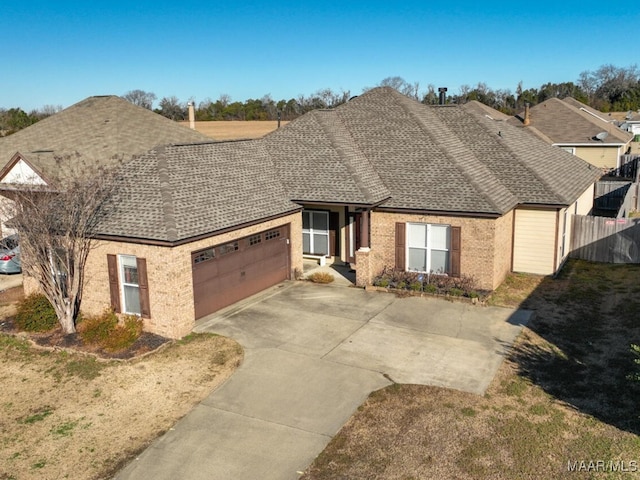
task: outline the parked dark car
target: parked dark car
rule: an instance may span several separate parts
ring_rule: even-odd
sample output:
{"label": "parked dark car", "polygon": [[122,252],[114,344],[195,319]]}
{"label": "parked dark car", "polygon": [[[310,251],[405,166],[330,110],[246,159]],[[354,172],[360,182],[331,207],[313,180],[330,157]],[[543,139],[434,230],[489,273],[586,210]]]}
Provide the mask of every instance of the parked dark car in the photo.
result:
{"label": "parked dark car", "polygon": [[18,235],[12,235],[5,238],[0,241],[0,273],[5,274],[21,273],[21,267],[20,252],[19,239]]}

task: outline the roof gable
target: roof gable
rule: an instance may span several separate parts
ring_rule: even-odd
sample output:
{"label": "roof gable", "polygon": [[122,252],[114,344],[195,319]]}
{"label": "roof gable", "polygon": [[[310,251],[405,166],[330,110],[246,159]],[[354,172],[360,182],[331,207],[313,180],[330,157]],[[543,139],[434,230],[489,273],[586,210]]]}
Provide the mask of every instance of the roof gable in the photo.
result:
{"label": "roof gable", "polygon": [[159,115],[147,109],[136,106],[118,96],[94,96],[81,101],[66,109],[9,136],[0,138],[0,164],[5,165],[17,151],[22,153],[42,174],[56,176],[56,159],[77,155],[86,164],[97,163],[104,166],[113,165],[143,153],[158,145],[169,143],[180,143],[210,141],[208,137]]}
{"label": "roof gable", "polygon": [[0,183],[9,184],[34,185],[46,185],[47,183],[43,177],[43,175],[22,155],[18,151],[0,172]]}

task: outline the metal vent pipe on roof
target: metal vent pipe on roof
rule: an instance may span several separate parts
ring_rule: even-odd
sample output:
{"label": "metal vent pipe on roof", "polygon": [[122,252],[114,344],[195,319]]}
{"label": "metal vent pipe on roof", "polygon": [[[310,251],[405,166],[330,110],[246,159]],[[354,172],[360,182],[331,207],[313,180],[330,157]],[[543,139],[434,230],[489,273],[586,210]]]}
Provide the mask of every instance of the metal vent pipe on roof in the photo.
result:
{"label": "metal vent pipe on roof", "polygon": [[438,88],[439,96],[439,105],[445,105],[446,103],[446,96],[447,88],[445,87],[440,87]]}

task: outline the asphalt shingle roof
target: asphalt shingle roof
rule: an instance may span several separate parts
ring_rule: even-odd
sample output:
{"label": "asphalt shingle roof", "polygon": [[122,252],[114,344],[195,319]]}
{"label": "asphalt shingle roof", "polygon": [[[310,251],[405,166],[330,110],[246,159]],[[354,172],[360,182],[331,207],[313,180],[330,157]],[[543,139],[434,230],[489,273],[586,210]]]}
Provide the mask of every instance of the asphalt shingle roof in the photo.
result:
{"label": "asphalt shingle roof", "polygon": [[[388,196],[382,207],[465,213],[504,214],[518,204],[529,203],[555,205],[572,203],[600,174],[585,161],[552,146],[505,122],[506,117],[474,102],[461,106],[426,106],[410,99],[389,87],[380,87],[369,91],[334,110],[309,113],[263,139],[291,198],[303,202],[326,201],[353,203],[373,203]],[[362,174],[372,168],[377,176],[364,178]]]}
{"label": "asphalt shingle roof", "polygon": [[332,111],[317,110],[310,112],[284,127],[264,137],[262,141],[273,159],[279,175],[285,184],[291,199],[309,202],[320,202],[366,204],[377,204],[389,197],[390,193],[379,177],[375,169],[343,123],[341,118]]}
{"label": "asphalt shingle roof", "polygon": [[212,140],[197,132],[144,108],[136,106],[118,96],[93,96],[79,102],[60,112],[16,133],[0,139],[0,162],[5,165],[18,151],[43,174],[56,176],[56,158],[76,154],[80,160],[90,165],[96,163],[106,166],[131,159],[133,156],[141,154],[158,145],[170,143],[203,142]]}
{"label": "asphalt shingle roof", "polygon": [[[605,115],[572,98],[559,99],[551,98],[530,108],[530,125],[524,130],[531,130],[555,144],[578,145],[626,144],[633,138],[631,134],[620,129],[613,123],[607,120]],[[509,124],[522,127],[523,114],[509,120]],[[607,132],[608,136],[603,141],[594,137],[601,132]]]}
{"label": "asphalt shingle roof", "polygon": [[122,175],[124,183],[114,202],[116,210],[100,227],[103,234],[169,242],[176,242],[299,210],[299,206],[290,201],[264,147],[257,140],[184,145],[170,145],[158,147],[123,166]]}
{"label": "asphalt shingle roof", "polygon": [[54,153],[31,154],[36,167],[46,169],[49,156],[75,151],[95,159],[126,159],[121,167],[122,185],[114,202],[114,212],[101,226],[102,234],[158,242],[176,243],[300,210],[298,203],[324,202],[471,215],[502,215],[519,204],[570,205],[599,175],[599,171],[586,162],[527,133],[523,128],[512,125],[499,114],[476,102],[460,106],[425,106],[385,86],[371,90],[335,109],[312,111],[260,139],[230,142],[200,142],[203,136],[116,97],[92,97],[0,142],[0,152],[23,153],[49,147]]}

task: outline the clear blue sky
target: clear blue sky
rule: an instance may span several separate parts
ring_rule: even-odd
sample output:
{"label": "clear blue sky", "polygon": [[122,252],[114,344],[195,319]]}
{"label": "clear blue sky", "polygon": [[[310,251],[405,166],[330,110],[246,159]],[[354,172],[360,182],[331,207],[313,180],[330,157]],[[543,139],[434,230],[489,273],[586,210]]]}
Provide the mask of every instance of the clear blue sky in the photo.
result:
{"label": "clear blue sky", "polygon": [[454,94],[463,83],[473,86],[482,81],[493,89],[514,89],[521,80],[525,89],[551,82],[576,81],[580,73],[609,63],[623,68],[637,63],[637,34],[640,12],[631,2],[553,1],[524,2],[410,1],[254,1],[246,0],[208,1],[180,0],[134,1],[0,0],[0,108],[20,107],[27,111],[47,105],[69,106],[90,95],[121,94],[136,88],[155,93],[158,98],[175,95],[183,102],[195,97],[196,102],[226,94],[239,101],[270,95],[276,100],[308,95],[320,89],[350,90],[352,96],[390,76],[400,76],[410,82],[419,82],[423,91],[430,84],[449,87]]}

